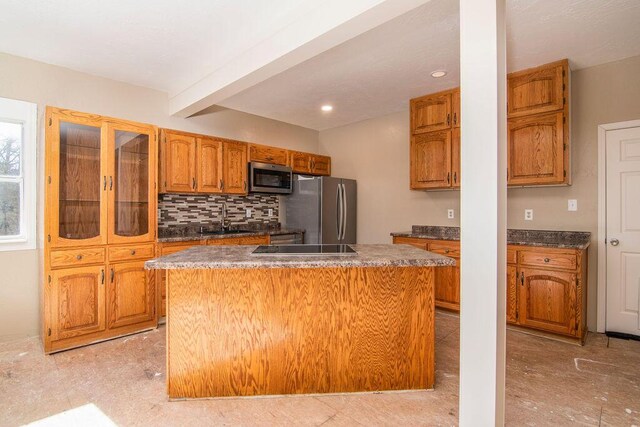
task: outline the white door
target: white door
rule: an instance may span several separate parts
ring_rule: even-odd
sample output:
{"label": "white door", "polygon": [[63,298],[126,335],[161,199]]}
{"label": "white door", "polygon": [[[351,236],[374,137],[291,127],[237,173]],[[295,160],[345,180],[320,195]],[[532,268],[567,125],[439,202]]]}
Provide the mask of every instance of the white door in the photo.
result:
{"label": "white door", "polygon": [[607,244],[606,248],[607,278],[606,286],[607,291],[606,331],[623,333],[640,336],[640,318],[639,314],[640,304],[640,127],[608,131],[606,135],[606,224]]}

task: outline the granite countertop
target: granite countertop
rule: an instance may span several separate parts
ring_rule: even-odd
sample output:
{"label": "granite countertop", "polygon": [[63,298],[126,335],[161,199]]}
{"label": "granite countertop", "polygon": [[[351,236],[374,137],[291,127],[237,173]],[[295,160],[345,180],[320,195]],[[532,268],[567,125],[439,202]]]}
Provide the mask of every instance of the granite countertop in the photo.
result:
{"label": "granite countertop", "polygon": [[[591,233],[587,232],[571,231],[526,230],[516,229],[507,229],[507,244],[512,245],[516,245],[546,247],[572,249],[585,249],[590,245]],[[439,240],[460,240],[460,231],[459,227],[438,226],[413,226],[411,231],[407,232],[397,232],[391,233],[392,236],[421,238]]]}
{"label": "granite countertop", "polygon": [[159,232],[157,241],[161,243],[191,241],[204,240],[221,239],[237,237],[249,237],[271,235],[278,235],[300,233],[304,233],[306,230],[291,228],[278,228],[257,230],[253,230],[244,232],[225,234],[212,234],[200,233],[197,229],[192,228],[183,229],[179,228]]}
{"label": "granite countertop", "polygon": [[260,268],[323,268],[346,267],[379,267],[390,266],[403,267],[416,266],[420,267],[451,266],[456,263],[453,259],[406,245],[374,244],[365,245],[349,245],[356,251],[358,255],[343,255],[300,256],[290,255],[279,256],[267,255],[253,255],[252,251],[258,246],[198,246],[145,262],[145,268],[150,269],[218,269],[241,268],[245,269]]}

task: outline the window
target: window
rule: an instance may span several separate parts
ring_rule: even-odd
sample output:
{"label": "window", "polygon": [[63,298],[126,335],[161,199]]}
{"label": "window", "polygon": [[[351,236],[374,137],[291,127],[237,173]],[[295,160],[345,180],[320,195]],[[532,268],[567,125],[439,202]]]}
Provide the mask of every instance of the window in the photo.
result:
{"label": "window", "polygon": [[4,98],[0,98],[0,251],[35,249],[36,238],[35,234],[36,226],[35,210],[36,198],[36,132],[37,108],[36,104]]}

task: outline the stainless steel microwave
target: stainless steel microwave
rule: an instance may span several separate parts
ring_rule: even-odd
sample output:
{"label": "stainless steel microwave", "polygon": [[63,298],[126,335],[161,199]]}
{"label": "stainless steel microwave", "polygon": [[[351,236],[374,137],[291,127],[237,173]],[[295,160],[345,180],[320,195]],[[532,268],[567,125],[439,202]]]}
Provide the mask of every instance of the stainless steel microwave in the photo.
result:
{"label": "stainless steel microwave", "polygon": [[285,166],[254,162],[249,163],[249,164],[249,192],[256,193],[290,194],[292,191],[292,180],[293,176],[291,167]]}

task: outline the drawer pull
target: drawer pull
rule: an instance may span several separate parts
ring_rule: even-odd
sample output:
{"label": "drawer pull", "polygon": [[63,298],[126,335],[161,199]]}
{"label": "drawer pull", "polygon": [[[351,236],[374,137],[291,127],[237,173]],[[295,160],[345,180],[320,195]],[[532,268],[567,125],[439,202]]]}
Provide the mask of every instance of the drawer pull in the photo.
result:
{"label": "drawer pull", "polygon": [[135,250],[131,250],[131,254],[132,256],[136,254],[136,251]]}
{"label": "drawer pull", "polygon": [[550,259],[548,258],[544,258],[544,262],[547,263],[551,262],[550,261]]}
{"label": "drawer pull", "polygon": [[82,260],[83,256],[80,254],[76,256],[76,258],[78,261]]}

